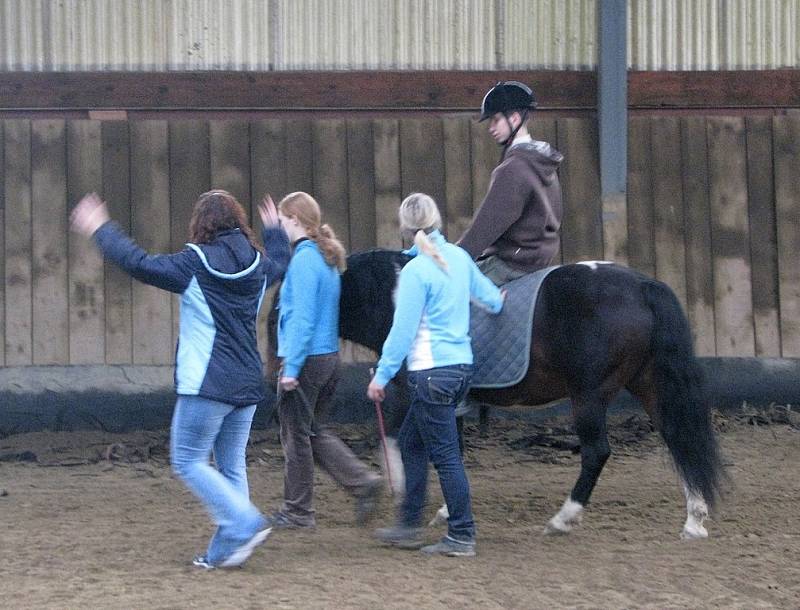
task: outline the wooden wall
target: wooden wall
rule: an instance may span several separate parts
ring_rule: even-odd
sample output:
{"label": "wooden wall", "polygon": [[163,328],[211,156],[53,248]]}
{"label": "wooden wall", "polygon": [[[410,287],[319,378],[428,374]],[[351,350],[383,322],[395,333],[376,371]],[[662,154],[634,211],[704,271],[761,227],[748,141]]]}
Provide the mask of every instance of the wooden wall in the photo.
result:
{"label": "wooden wall", "polygon": [[[108,200],[113,217],[148,250],[164,252],[182,248],[191,207],[198,194],[212,187],[230,189],[257,220],[254,203],[268,190],[276,199],[293,190],[308,190],[319,199],[325,215],[349,250],[400,246],[395,213],[402,196],[417,190],[432,194],[441,205],[447,233],[454,239],[462,232],[482,198],[499,152],[494,142],[469,116],[443,118],[93,121],[53,119],[11,119],[0,122],[0,360],[5,366],[87,364],[169,364],[173,361],[177,322],[177,298],[133,281],[114,267],[104,264],[90,244],[67,231],[69,209],[85,191],[97,190]],[[794,260],[800,250],[800,116],[747,116],[634,117],[630,120],[626,250],[629,264],[670,284],[686,307],[694,329],[699,355],[800,357],[800,270]],[[533,124],[534,137],[552,142],[567,157],[561,170],[566,210],[562,238],[562,260],[602,259],[604,249],[597,153],[597,126],[591,118],[552,118],[540,115]]]}

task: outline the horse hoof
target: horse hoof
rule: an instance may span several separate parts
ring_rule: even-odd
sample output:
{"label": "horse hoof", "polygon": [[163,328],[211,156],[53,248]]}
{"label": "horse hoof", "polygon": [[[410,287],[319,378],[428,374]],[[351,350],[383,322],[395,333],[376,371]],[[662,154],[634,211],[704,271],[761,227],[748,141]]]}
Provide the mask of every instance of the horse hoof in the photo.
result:
{"label": "horse hoof", "polygon": [[428,525],[430,527],[435,527],[446,523],[449,517],[449,513],[446,506],[444,506],[439,509],[435,515],[431,520]]}
{"label": "horse hoof", "polygon": [[543,535],[550,536],[559,536],[568,535],[572,528],[566,525],[562,526],[557,525],[549,521],[543,529]]}
{"label": "horse hoof", "polygon": [[697,526],[693,527],[684,527],[679,537],[683,540],[696,540],[708,538],[708,532],[706,528],[702,526]]}

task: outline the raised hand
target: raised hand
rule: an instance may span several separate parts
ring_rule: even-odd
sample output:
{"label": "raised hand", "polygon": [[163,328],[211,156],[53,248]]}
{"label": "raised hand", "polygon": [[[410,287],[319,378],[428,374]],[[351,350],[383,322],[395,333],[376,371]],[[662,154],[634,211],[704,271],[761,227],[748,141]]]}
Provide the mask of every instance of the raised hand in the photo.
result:
{"label": "raised hand", "polygon": [[279,222],[278,214],[276,206],[270,194],[268,192],[258,206],[258,210],[263,226],[268,228],[278,226]]}
{"label": "raised hand", "polygon": [[106,204],[102,200],[97,193],[92,192],[84,196],[78,203],[70,214],[71,229],[75,232],[88,237],[92,236],[101,226],[110,220],[110,218]]}

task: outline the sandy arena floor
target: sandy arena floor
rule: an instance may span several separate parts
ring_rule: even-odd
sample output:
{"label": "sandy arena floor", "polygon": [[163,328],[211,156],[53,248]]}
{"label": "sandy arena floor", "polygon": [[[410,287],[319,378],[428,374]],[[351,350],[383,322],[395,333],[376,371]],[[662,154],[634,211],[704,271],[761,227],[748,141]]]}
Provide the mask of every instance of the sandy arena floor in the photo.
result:
{"label": "sandy arena floor", "polygon": [[[372,539],[371,530],[353,526],[353,501],[323,473],[317,473],[317,532],[277,532],[258,550],[243,569],[205,572],[189,565],[192,556],[203,549],[212,527],[199,504],[170,473],[167,461],[167,433],[142,432],[116,436],[101,432],[37,433],[0,438],[0,523],[2,556],[0,607],[14,608],[444,608],[800,608],[800,422],[792,412],[790,418],[717,418],[721,442],[733,485],[708,527],[710,539],[687,543],[678,539],[685,515],[683,499],[663,445],[640,417],[615,419],[611,424],[613,452],[580,529],[567,537],[542,537],[541,528],[560,506],[578,474],[579,458],[568,449],[575,439],[564,435],[555,421],[549,430],[531,423],[496,421],[486,438],[471,426],[467,460],[479,533],[478,557],[471,559],[425,558],[420,553],[383,547]],[[255,502],[266,510],[278,506],[282,489],[282,458],[276,430],[254,431],[250,454],[250,483]],[[341,435],[366,459],[375,464],[375,439],[361,427],[340,427]],[[376,526],[392,522],[391,500],[387,497]],[[432,513],[441,497],[432,471]],[[431,542],[441,533],[430,529]]]}

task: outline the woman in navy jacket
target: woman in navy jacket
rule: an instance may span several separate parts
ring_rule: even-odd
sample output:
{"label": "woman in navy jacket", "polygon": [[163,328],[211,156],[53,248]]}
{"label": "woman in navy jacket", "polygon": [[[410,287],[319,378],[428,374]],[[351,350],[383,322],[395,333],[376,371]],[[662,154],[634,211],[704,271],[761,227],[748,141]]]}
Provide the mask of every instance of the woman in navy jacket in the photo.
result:
{"label": "woman in navy jacket", "polygon": [[[73,230],[93,239],[103,255],[140,281],[181,295],[179,336],[176,358],[175,381],[178,396],[171,426],[171,462],[174,471],[207,508],[218,527],[203,555],[195,557],[194,564],[206,568],[240,566],[271,531],[271,524],[250,501],[246,471],[245,450],[256,405],[263,397],[262,365],[256,339],[256,319],[266,289],[284,274],[289,258],[288,236],[279,226],[276,207],[268,195],[258,208],[263,224],[264,249],[257,243],[242,206],[227,191],[213,190],[201,195],[195,204],[189,227],[190,242],[180,253],[150,256],[110,221],[106,204],[94,193],[86,195],[75,208],[71,216]],[[209,455],[213,451],[217,469],[209,466]]]}

